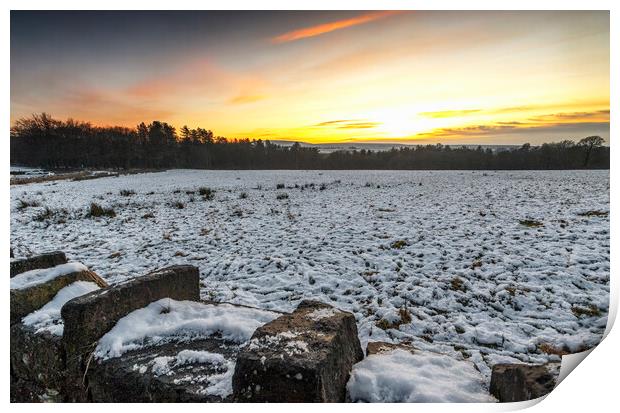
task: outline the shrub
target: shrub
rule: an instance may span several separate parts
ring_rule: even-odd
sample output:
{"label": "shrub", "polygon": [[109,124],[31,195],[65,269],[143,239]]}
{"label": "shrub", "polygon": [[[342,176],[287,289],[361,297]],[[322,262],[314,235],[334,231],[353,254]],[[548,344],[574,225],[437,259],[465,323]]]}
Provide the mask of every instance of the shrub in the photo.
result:
{"label": "shrub", "polygon": [[33,219],[35,221],[41,222],[49,219],[53,217],[55,212],[48,207],[44,207],[46,208],[41,212],[34,216]]}
{"label": "shrub", "polygon": [[204,196],[202,197],[206,200],[211,200],[214,198],[215,194],[215,190],[212,189],[207,187],[199,187],[198,190],[199,195]]}
{"label": "shrub", "polygon": [[592,211],[588,211],[581,213],[577,214],[580,216],[591,217],[593,216],[602,217],[608,216],[609,212],[594,210],[590,210]]}
{"label": "shrub", "polygon": [[151,212],[149,212],[145,214],[141,217],[144,219],[154,218],[155,217],[153,213]]}
{"label": "shrub", "polygon": [[109,217],[115,217],[116,215],[114,209],[110,208],[103,207],[96,203],[92,202],[91,201],[89,212],[87,216],[92,218],[93,217],[100,217],[104,216]]}
{"label": "shrub", "polygon": [[278,200],[282,200],[287,199],[289,198],[288,194],[284,193],[281,193],[276,196],[277,201]]}
{"label": "shrub", "polygon": [[19,210],[22,210],[29,207],[36,207],[40,206],[39,202],[37,201],[30,201],[19,199],[18,202],[18,204],[16,208]]}
{"label": "shrub", "polygon": [[394,249],[401,249],[406,246],[409,245],[407,241],[405,240],[396,240],[398,241],[394,241],[390,246]]}
{"label": "shrub", "polygon": [[571,310],[576,317],[584,316],[593,317],[597,317],[601,315],[601,312],[599,308],[594,305],[588,305],[587,307],[575,306],[572,307]]}
{"label": "shrub", "polygon": [[526,220],[520,220],[519,223],[524,226],[531,228],[535,228],[544,226],[545,225],[541,222],[536,220],[528,219],[524,219]]}
{"label": "shrub", "polygon": [[284,189],[285,187],[286,186],[282,183],[280,183],[276,185],[276,189]]}
{"label": "shrub", "polygon": [[128,189],[124,189],[120,190],[120,195],[123,196],[130,196],[135,195],[135,191]]}
{"label": "shrub", "polygon": [[466,290],[466,286],[465,288],[464,282],[460,277],[456,276],[451,280],[451,284],[450,288],[455,291],[460,291],[458,290],[465,292]]}
{"label": "shrub", "polygon": [[185,204],[179,201],[174,201],[172,204],[173,207],[177,209],[184,209],[185,205]]}

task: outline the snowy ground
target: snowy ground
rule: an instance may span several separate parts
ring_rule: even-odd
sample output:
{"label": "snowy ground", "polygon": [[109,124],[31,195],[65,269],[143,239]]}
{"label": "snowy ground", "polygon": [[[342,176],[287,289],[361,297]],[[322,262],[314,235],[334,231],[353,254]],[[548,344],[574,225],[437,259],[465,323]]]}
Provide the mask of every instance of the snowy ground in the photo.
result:
{"label": "snowy ground", "polygon": [[[11,244],[16,257],[52,250],[64,250],[70,259],[80,261],[112,284],[158,268],[184,262],[200,267],[203,298],[286,311],[293,310],[302,298],[319,299],[355,313],[363,346],[369,341],[411,342],[417,347],[473,361],[487,379],[493,363],[515,361],[539,362],[558,358],[548,353],[575,351],[598,343],[605,327],[609,295],[609,216],[579,215],[590,211],[609,212],[609,171],[504,172],[286,171],[173,171],[72,182],[60,181],[11,187]],[[91,201],[114,209],[116,217],[87,218]],[[198,192],[199,186],[215,189],[215,198],[206,201]],[[543,224],[524,225],[521,221],[529,219]]]}

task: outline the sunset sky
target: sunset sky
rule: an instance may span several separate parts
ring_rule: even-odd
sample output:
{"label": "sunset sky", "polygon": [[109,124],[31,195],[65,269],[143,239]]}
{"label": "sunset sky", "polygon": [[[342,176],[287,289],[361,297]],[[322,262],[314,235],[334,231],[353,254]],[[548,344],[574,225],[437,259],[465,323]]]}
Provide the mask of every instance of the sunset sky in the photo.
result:
{"label": "sunset sky", "polygon": [[609,141],[609,12],[448,12],[444,11],[240,12],[12,12],[11,17],[11,121],[43,110],[62,120],[70,117],[99,124],[133,126],[142,121],[163,120],[176,126],[205,127],[224,137],[306,141],[316,143],[357,141],[376,142],[468,144],[534,144],[597,134]]}

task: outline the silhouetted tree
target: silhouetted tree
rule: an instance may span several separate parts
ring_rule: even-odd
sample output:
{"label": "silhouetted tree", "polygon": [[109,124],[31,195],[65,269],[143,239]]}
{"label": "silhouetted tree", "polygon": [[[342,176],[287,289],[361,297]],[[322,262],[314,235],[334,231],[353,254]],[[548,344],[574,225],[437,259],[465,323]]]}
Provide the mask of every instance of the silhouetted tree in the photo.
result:
{"label": "silhouetted tree", "polygon": [[111,168],[196,168],[219,169],[433,169],[481,170],[494,169],[608,169],[610,161],[609,147],[603,146],[604,140],[598,136],[589,136],[576,143],[569,140],[533,146],[528,143],[518,147],[495,151],[487,148],[452,147],[448,145],[420,145],[390,149],[386,151],[356,150],[343,150],[325,154],[314,148],[295,143],[290,146],[276,145],[269,141],[242,139],[229,140],[224,137],[214,135],[211,130],[183,126],[177,135],[175,128],[164,122],[154,121],[149,124],[141,123],[134,129],[122,127],[100,127],[71,119],[61,122],[42,112],[42,114],[16,120],[10,132],[11,163],[48,168],[80,168],[84,167]]}

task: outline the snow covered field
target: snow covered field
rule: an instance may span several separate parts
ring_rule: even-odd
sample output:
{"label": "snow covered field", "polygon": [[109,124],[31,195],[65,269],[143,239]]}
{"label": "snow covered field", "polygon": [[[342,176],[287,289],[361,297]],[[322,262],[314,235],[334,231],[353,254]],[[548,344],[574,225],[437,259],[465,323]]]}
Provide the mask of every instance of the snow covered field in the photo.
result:
{"label": "snow covered field", "polygon": [[[597,344],[605,328],[609,294],[609,171],[444,171],[196,171],[184,170],[96,179],[76,182],[60,181],[11,187],[11,245],[16,257],[52,250],[64,250],[70,259],[80,261],[112,284],[172,264],[188,263],[200,267],[203,298],[284,311],[293,310],[302,298],[316,298],[355,313],[363,348],[368,341],[411,342],[414,346],[474,362],[488,380],[491,366],[497,362],[558,360],[557,352],[578,350]],[[116,217],[87,217],[91,201],[114,209]],[[200,186],[216,190],[210,201],[198,192]]]}

